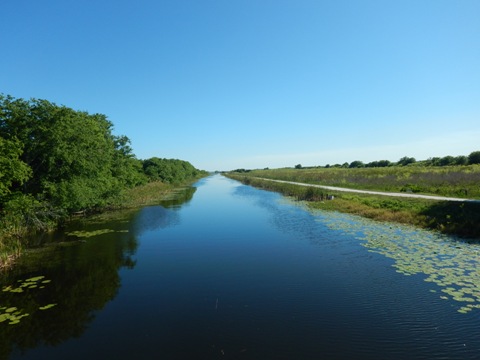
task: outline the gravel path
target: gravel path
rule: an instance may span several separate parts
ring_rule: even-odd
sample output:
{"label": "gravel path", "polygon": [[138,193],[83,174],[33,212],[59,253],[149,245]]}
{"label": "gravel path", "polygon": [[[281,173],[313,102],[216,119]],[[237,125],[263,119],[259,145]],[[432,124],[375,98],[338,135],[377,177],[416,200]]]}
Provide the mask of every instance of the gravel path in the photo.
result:
{"label": "gravel path", "polygon": [[269,179],[265,178],[259,178],[259,179],[276,182],[292,184],[302,186],[315,187],[335,191],[347,192],[365,194],[379,195],[396,197],[411,198],[416,198],[432,200],[443,201],[471,202],[480,202],[480,200],[474,199],[468,199],[448,197],[425,195],[416,194],[408,193],[400,193],[386,192],[365,190],[361,190],[329,186],[311,184],[295,182]]}

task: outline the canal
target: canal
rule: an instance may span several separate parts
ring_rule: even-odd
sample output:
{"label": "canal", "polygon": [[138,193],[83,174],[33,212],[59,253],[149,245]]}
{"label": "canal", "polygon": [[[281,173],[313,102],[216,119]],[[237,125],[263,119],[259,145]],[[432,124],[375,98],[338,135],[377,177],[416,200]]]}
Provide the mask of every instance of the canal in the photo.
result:
{"label": "canal", "polygon": [[275,193],[256,189],[219,175],[213,175],[184,190],[177,201],[73,223],[42,246],[31,250],[10,273],[0,274],[0,359],[376,359],[478,359],[480,351],[480,246],[458,239],[404,226],[369,221],[358,217],[331,212],[310,211],[306,206]]}

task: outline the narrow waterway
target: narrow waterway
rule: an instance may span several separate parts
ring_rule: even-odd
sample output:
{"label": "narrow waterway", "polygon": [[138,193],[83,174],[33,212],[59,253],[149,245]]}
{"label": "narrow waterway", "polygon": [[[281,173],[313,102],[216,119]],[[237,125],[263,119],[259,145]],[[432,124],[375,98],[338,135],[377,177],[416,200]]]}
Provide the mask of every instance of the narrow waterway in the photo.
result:
{"label": "narrow waterway", "polygon": [[12,272],[0,276],[0,359],[374,359],[478,359],[480,352],[480,247],[457,239],[407,227],[377,223],[338,213],[314,212],[275,193],[259,190],[215,174],[198,182],[193,189],[187,190],[180,201],[73,224],[49,243],[24,257]]}

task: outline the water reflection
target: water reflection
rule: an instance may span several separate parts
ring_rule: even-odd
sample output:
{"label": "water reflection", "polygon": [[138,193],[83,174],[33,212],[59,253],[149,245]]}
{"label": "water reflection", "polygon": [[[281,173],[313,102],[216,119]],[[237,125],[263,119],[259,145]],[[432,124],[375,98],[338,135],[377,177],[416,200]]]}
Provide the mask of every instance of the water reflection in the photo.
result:
{"label": "water reflection", "polygon": [[156,229],[158,229],[176,226],[180,224],[180,216],[177,208],[166,208],[158,206],[153,207],[142,208],[138,213],[134,222],[135,224],[135,234],[141,234],[146,231],[153,231]]}
{"label": "water reflection", "polygon": [[270,221],[282,234],[296,234],[297,237],[307,239],[313,244],[320,245],[324,245],[326,240],[330,241],[329,246],[332,246],[331,238],[327,238],[325,228],[319,225],[314,214],[308,211],[307,206],[303,206],[302,202],[296,201],[285,197],[281,197],[275,194],[271,197],[263,196],[259,196],[260,190],[248,186],[236,187],[233,195],[245,198],[252,198],[255,202],[256,206],[267,210],[270,215]]}
{"label": "water reflection", "polygon": [[[0,303],[3,307],[16,308],[29,316],[23,318],[16,325],[0,324],[0,356],[6,359],[14,346],[23,351],[41,344],[56,345],[72,337],[79,337],[94,317],[93,312],[102,309],[106,303],[114,298],[120,285],[119,268],[133,266],[131,257],[137,246],[135,238],[129,234],[108,233],[76,245],[64,245],[38,250],[25,257],[12,274],[9,274],[2,279],[2,292],[0,296]],[[21,293],[9,291],[16,288],[19,281],[42,275],[48,282],[43,287],[27,288]],[[40,308],[55,303],[55,307],[43,310]]]}
{"label": "water reflection", "polygon": [[176,226],[180,224],[180,216],[179,209],[190,202],[196,190],[195,186],[178,190],[176,193],[175,198],[168,200],[162,202],[162,206],[145,207],[138,212],[133,220],[135,234],[140,235],[145,232],[168,227]]}
{"label": "water reflection", "polygon": [[141,229],[145,230],[174,224],[180,221],[176,207],[192,199],[195,189],[188,188],[178,193],[177,198],[169,200],[165,204],[169,209],[160,206],[147,208],[139,212],[127,211],[87,220],[79,220],[71,224],[69,228],[52,236],[44,247],[34,249],[22,258],[11,272],[0,275],[0,359],[7,359],[15,348],[18,354],[41,345],[55,346],[71,338],[80,337],[95,317],[95,313],[100,310],[117,295],[118,290],[121,285],[119,273],[120,268],[133,269],[137,263],[133,258],[138,246],[137,238]]}

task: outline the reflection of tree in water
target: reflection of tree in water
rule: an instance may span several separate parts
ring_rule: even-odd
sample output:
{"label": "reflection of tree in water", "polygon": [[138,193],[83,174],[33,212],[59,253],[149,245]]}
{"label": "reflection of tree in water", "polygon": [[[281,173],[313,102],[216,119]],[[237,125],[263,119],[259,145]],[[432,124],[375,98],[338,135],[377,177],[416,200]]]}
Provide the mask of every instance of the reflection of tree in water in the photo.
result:
{"label": "reflection of tree in water", "polygon": [[[10,326],[7,321],[0,323],[0,359],[8,359],[13,348],[23,352],[41,345],[55,346],[73,337],[80,337],[95,316],[94,312],[100,310],[110,301],[114,299],[120,286],[119,268],[133,268],[136,264],[132,257],[136,251],[138,244],[136,237],[139,229],[138,216],[146,228],[155,228],[166,225],[168,220],[179,221],[175,208],[191,199],[196,189],[190,188],[179,192],[177,198],[165,202],[165,206],[174,207],[168,209],[157,207],[146,208],[137,213],[137,219],[132,219],[132,213],[119,214],[117,218],[105,220],[94,219],[70,224],[67,234],[76,234],[78,236],[56,235],[55,240],[64,242],[38,249],[24,256],[12,271],[0,276],[0,290],[9,286],[18,287],[21,281],[34,277],[42,276],[49,281],[43,289],[39,288],[26,289],[21,293],[14,293],[6,291],[0,291],[0,307],[15,307],[24,314],[29,313],[18,323]],[[57,304],[48,310],[38,309],[49,304]]]}
{"label": "reflection of tree in water", "polygon": [[197,189],[196,187],[185,187],[187,188],[182,188],[175,192],[173,198],[168,200],[162,201],[162,206],[166,207],[179,206],[187,204],[193,197],[193,196]]}
{"label": "reflection of tree in water", "polygon": [[192,198],[197,188],[189,187],[177,192],[174,199],[162,201],[161,206],[156,206],[146,207],[137,213],[135,218],[133,221],[135,234],[138,235],[146,231],[152,231],[156,229],[169,227],[178,225],[180,222],[180,216],[178,211],[182,205],[187,204]]}
{"label": "reflection of tree in water", "polygon": [[[115,297],[120,285],[119,268],[135,266],[130,256],[135,252],[137,245],[136,239],[128,233],[111,232],[97,237],[84,243],[66,246],[56,246],[33,253],[23,260],[12,273],[4,277],[1,282],[3,288],[8,285],[18,286],[19,281],[36,276],[45,276],[50,282],[46,284],[44,289],[37,288],[27,289],[22,293],[0,292],[0,306],[15,307],[30,315],[21,319],[20,323],[8,326],[7,322],[0,323],[0,358],[7,359],[11,350],[15,347],[22,351],[42,344],[56,345],[72,337],[80,336],[94,317],[93,312],[101,309]],[[58,304],[52,308],[43,311],[38,308],[50,304]]]}
{"label": "reflection of tree in water", "polygon": [[178,213],[178,208],[166,208],[159,206],[152,207],[147,207],[138,212],[133,225],[135,230],[135,234],[139,235],[146,231],[152,231],[156,229],[168,227],[178,225],[180,222],[180,217]]}

